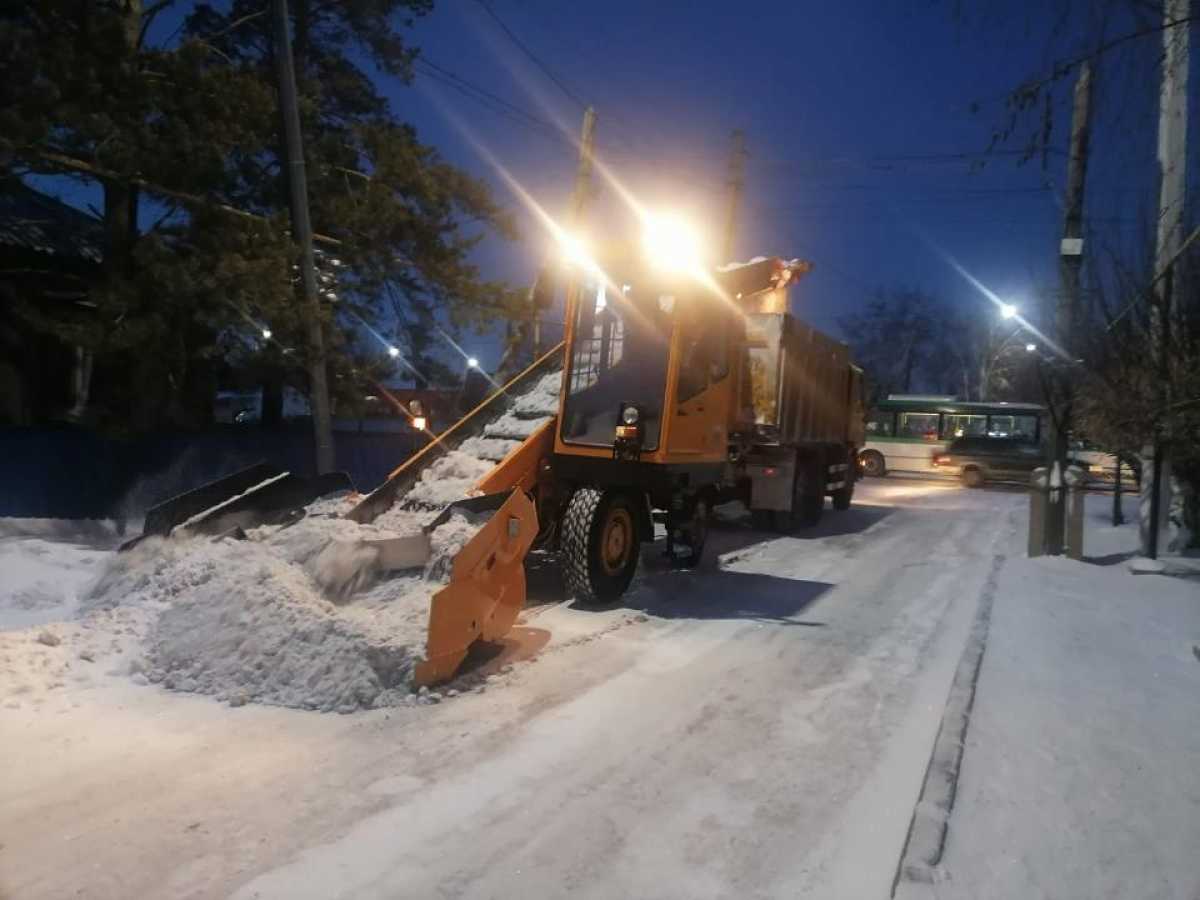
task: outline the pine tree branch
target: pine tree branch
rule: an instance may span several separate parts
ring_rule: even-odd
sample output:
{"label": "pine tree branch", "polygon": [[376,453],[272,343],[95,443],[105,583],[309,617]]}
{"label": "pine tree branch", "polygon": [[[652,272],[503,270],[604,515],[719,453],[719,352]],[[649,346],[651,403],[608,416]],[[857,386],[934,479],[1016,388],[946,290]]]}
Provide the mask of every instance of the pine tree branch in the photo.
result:
{"label": "pine tree branch", "polygon": [[[37,156],[63,170],[89,175],[103,180],[125,182],[146,191],[175,199],[190,205],[221,212],[258,222],[269,222],[268,217],[238,209],[230,205],[189,193],[168,188],[147,181],[137,176],[128,176],[54,151],[34,150]],[[314,232],[313,240],[335,246],[342,246],[342,240]]]}

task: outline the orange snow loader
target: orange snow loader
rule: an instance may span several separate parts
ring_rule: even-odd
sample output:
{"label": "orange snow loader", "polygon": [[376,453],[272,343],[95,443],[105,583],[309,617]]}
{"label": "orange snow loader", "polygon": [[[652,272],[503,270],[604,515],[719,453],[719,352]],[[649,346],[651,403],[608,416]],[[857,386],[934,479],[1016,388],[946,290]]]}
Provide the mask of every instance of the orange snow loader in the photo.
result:
{"label": "orange snow loader", "polygon": [[[789,291],[810,268],[806,262],[765,259],[696,277],[670,276],[627,256],[572,273],[567,279],[565,340],[404,464],[347,515],[361,522],[372,521],[415,483],[426,464],[478,433],[483,423],[512,408],[531,383],[561,368],[557,411],[505,455],[473,487],[477,496],[451,505],[430,528],[459,508],[496,512],[454,559],[449,583],[432,598],[425,661],[415,673],[419,685],[451,678],[476,640],[497,641],[513,626],[525,600],[524,558],[535,547],[557,553],[568,594],[579,604],[613,603],[621,597],[633,578],[642,544],[655,540],[655,524],[665,525],[666,555],[676,567],[699,564],[714,505],[740,499],[759,526],[785,532],[816,524],[829,496],[836,511],[849,508],[855,484],[857,451],[863,440],[862,378],[845,345],[800,322],[789,313]],[[421,558],[420,539],[400,538],[399,555]]]}
{"label": "orange snow loader", "polygon": [[[450,562],[449,582],[432,597],[424,660],[414,674],[418,685],[451,679],[476,641],[498,641],[512,628],[526,600],[526,556],[537,547],[557,554],[567,593],[578,604],[609,604],[621,598],[635,574],[642,544],[656,540],[656,528],[665,527],[665,553],[673,565],[687,568],[700,563],[714,505],[738,499],[751,512],[757,527],[786,532],[816,524],[829,496],[836,511],[850,507],[864,427],[861,371],[851,363],[847,347],[790,315],[789,294],[809,268],[806,262],[773,258],[701,273],[667,273],[641,254],[624,252],[577,267],[552,280],[565,291],[565,339],[402,464],[346,514],[367,524],[396,504],[407,505],[409,493],[432,463],[461,446],[494,463],[463,500],[450,504],[417,536],[375,539],[370,565],[387,570],[420,567],[430,559],[430,532],[458,510],[493,513]],[[264,521],[286,521],[317,495],[349,486],[344,474],[304,480],[256,467],[175,499],[149,524],[162,534],[177,525],[217,533]],[[552,302],[551,278],[539,278],[539,306]],[[520,420],[532,426],[528,432],[509,427]]]}

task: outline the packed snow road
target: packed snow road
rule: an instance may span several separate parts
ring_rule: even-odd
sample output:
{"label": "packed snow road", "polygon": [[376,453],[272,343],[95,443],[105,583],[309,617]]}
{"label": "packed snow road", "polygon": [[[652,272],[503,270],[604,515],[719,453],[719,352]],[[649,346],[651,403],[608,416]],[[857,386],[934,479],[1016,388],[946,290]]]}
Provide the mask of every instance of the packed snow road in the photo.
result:
{"label": "packed snow road", "polygon": [[827,512],[821,525],[800,537],[770,537],[735,524],[710,536],[712,563],[696,573],[669,572],[651,558],[622,609],[586,612],[561,604],[552,566],[532,578],[533,607],[484,688],[438,705],[336,715],[218,703],[102,676],[35,706],[0,709],[0,896],[181,897],[666,897],[888,897],[956,664],[994,559],[1019,550],[1023,496],[890,478],[862,484],[851,511]]}

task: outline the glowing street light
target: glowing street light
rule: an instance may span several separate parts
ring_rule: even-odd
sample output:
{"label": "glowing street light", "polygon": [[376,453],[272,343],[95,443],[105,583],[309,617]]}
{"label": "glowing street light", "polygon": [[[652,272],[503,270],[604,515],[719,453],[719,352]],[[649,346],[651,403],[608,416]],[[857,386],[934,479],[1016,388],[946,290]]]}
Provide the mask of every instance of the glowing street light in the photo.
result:
{"label": "glowing street light", "polygon": [[272,331],[268,328],[263,328],[261,332],[262,338],[267,340],[271,339],[272,335]]}
{"label": "glowing street light", "polygon": [[1017,307],[1015,305],[1008,303],[1001,303],[1000,308],[1001,316],[1005,319],[1012,319],[1017,315],[1018,311]]}
{"label": "glowing street light", "polygon": [[479,363],[478,359],[474,357],[470,357],[467,361],[468,368],[475,369],[479,367]]}
{"label": "glowing street light", "polygon": [[416,430],[424,432],[426,430],[427,420],[424,412],[423,405],[420,400],[414,399],[408,403],[411,423]]}
{"label": "glowing street light", "polygon": [[1026,352],[1031,353],[1035,352],[1037,349],[1037,345],[1034,343],[1026,343],[1025,348]]}
{"label": "glowing street light", "polygon": [[393,346],[389,346],[387,351],[389,356],[394,359],[400,357],[400,351],[397,347]]}

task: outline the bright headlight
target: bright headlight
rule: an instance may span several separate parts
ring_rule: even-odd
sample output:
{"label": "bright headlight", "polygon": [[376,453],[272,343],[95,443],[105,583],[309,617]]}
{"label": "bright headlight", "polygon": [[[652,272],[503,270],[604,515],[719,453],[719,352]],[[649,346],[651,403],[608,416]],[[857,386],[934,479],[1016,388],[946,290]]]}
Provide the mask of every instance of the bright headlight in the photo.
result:
{"label": "bright headlight", "polygon": [[702,268],[700,237],[696,229],[680,217],[673,215],[650,215],[644,221],[643,245],[650,262],[661,269],[678,272],[694,271]]}

